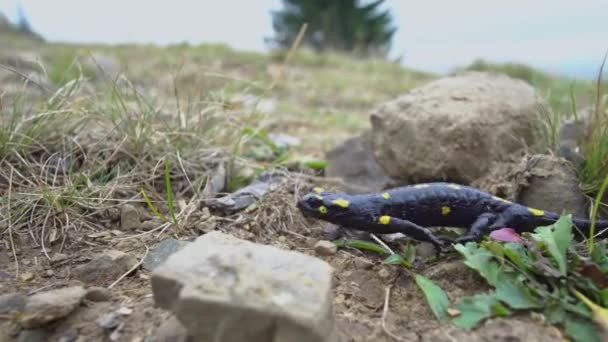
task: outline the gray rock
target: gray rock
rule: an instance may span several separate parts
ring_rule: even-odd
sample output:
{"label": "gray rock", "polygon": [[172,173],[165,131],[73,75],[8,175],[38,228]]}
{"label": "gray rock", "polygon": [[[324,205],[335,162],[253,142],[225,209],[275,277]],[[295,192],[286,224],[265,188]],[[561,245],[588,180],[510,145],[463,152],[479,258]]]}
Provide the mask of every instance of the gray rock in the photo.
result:
{"label": "gray rock", "polygon": [[31,296],[27,299],[23,314],[19,318],[20,325],[26,328],[37,328],[43,326],[48,323],[62,318],[68,315],[79,306],[86,292],[83,287],[67,287],[38,293]]}
{"label": "gray rock", "polygon": [[536,145],[538,118],[538,105],[545,105],[532,87],[523,81],[513,79],[505,75],[479,72],[469,72],[458,75],[442,78],[415,89],[394,100],[384,104],[371,113],[372,135],[374,154],[378,162],[389,176],[410,183],[444,179],[467,184],[485,174],[493,163],[507,160],[527,147]]}
{"label": "gray rock", "polygon": [[193,336],[201,340],[242,341],[248,340],[271,341],[337,341],[332,310],[332,268],[323,261],[307,255],[238,239],[220,232],[215,231],[204,235],[173,255],[153,272],[151,282],[156,304],[160,307],[172,311]]}
{"label": "gray rock", "polygon": [[165,262],[171,255],[190,243],[187,241],[181,241],[174,239],[170,238],[162,241],[154,245],[150,250],[148,254],[144,259],[142,266],[145,270],[152,271],[161,264]]}
{"label": "gray rock", "polygon": [[141,225],[141,221],[138,209],[134,206],[130,204],[124,204],[121,208],[121,220],[120,229],[123,231],[128,231],[138,229]]}
{"label": "gray rock", "polygon": [[317,242],[314,246],[315,253],[322,256],[328,256],[335,255],[337,252],[337,245],[333,243],[331,241],[323,240],[322,240]]}
{"label": "gray rock", "polygon": [[150,340],[150,342],[186,342],[192,340],[188,333],[187,329],[183,326],[175,316],[171,316],[171,317],[164,321],[160,326],[156,328],[153,335]]}
{"label": "gray rock", "polygon": [[76,267],[73,272],[73,275],[76,279],[88,284],[94,284],[99,285],[102,283],[113,281],[136,265],[137,261],[134,257],[129,254],[116,250],[109,250],[107,251],[95,256],[89,263]]}
{"label": "gray rock", "polygon": [[111,300],[112,298],[112,293],[108,288],[100,287],[90,287],[89,289],[88,287],[85,297],[85,299],[93,302],[106,302]]}
{"label": "gray rock", "polygon": [[327,152],[326,157],[328,164],[326,171],[326,176],[329,177],[341,178],[345,183],[346,189],[350,192],[367,192],[378,191],[386,188],[392,184],[392,179],[388,177],[382,168],[377,162],[374,156],[371,140],[371,131],[362,135],[348,139],[338,146]]}
{"label": "gray rock", "polygon": [[586,217],[588,205],[587,201],[579,186],[579,179],[572,165],[563,159],[546,155],[533,155],[525,158],[522,162],[521,168],[514,179],[514,193],[515,201],[530,207],[560,213],[564,211],[580,217]]}
{"label": "gray rock", "polygon": [[248,185],[228,195],[218,198],[206,199],[206,204],[211,207],[220,209],[229,212],[237,211],[245,208],[254,203],[269,191],[272,191],[277,188],[282,181],[284,176],[279,173],[266,172],[261,174],[257,177]]}
{"label": "gray rock", "polygon": [[10,293],[8,294],[0,295],[0,315],[23,312],[25,306],[26,300],[25,296],[18,293]]}

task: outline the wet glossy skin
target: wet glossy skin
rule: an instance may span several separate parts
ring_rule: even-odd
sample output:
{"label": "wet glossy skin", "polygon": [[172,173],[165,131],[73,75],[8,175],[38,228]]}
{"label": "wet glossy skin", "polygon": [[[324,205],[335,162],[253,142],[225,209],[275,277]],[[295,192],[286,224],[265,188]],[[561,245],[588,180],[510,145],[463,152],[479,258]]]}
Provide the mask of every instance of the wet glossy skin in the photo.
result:
{"label": "wet glossy skin", "polygon": [[[426,227],[455,227],[468,228],[467,232],[459,241],[479,240],[486,233],[498,228],[509,227],[521,232],[530,231],[539,226],[551,224],[559,218],[558,214],[531,208],[496,197],[471,187],[447,183],[431,183],[402,187],[377,193],[351,195],[327,192],[317,187],[314,192],[304,195],[297,205],[305,215],[323,220],[349,228],[379,233],[401,232],[420,240],[433,242],[438,245],[440,239],[432,234]],[[589,225],[589,220],[574,219],[574,223],[585,232]],[[597,226],[608,226],[608,222],[600,221]]]}

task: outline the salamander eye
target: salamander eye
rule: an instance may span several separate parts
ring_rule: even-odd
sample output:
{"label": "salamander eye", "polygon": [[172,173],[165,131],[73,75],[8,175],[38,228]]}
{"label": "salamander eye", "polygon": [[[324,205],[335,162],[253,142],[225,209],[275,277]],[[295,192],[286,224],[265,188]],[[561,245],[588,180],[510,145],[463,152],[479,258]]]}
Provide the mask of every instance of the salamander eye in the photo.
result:
{"label": "salamander eye", "polygon": [[302,198],[302,201],[306,203],[310,208],[317,208],[321,207],[324,203],[323,202],[323,197],[320,195],[311,193],[306,195]]}

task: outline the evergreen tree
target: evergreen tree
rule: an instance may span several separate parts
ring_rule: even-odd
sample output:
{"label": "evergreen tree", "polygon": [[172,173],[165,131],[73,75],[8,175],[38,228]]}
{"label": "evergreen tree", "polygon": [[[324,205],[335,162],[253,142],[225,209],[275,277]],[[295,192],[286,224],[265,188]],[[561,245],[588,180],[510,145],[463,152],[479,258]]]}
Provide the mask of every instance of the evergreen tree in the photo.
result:
{"label": "evergreen tree", "polygon": [[302,43],[318,51],[329,49],[349,52],[364,56],[375,55],[385,56],[389,51],[392,38],[396,30],[392,25],[392,18],[389,11],[379,9],[385,0],[364,1],[354,0],[283,0],[283,9],[272,13],[275,36],[273,40],[279,47],[287,47],[292,44],[300,28],[304,23],[308,24],[307,32]]}

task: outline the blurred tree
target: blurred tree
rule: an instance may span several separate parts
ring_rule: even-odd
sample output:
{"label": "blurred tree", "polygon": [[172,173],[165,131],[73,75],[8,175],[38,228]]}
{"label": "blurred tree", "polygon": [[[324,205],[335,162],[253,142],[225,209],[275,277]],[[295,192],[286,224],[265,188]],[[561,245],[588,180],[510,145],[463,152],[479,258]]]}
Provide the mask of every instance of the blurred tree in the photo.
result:
{"label": "blurred tree", "polygon": [[348,52],[363,56],[386,56],[390,48],[392,38],[397,29],[392,26],[392,18],[389,11],[379,9],[385,0],[364,1],[354,0],[283,0],[283,9],[272,13],[275,36],[272,40],[275,44],[281,47],[287,47],[292,44],[300,28],[304,23],[308,23],[307,33],[303,40],[303,44],[309,46],[318,51],[330,49]]}
{"label": "blurred tree", "polygon": [[16,24],[18,31],[28,34],[33,34],[34,32],[28,20],[24,10],[20,3],[19,2],[17,9],[18,13],[17,24]]}

